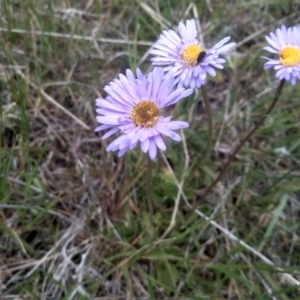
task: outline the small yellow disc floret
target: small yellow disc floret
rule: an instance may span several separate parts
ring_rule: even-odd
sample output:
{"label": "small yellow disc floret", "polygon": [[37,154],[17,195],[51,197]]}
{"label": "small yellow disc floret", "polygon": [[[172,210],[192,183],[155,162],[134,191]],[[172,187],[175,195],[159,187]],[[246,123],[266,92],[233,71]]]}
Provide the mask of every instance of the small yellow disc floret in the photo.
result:
{"label": "small yellow disc floret", "polygon": [[190,44],[184,48],[180,54],[180,61],[188,67],[193,67],[197,65],[197,59],[199,55],[203,50],[198,44]]}
{"label": "small yellow disc floret", "polygon": [[298,47],[292,46],[285,46],[279,53],[279,59],[282,65],[289,67],[298,65],[299,63],[300,65],[300,50]]}
{"label": "small yellow disc floret", "polygon": [[146,127],[147,128],[151,127],[157,123],[159,119],[160,113],[159,109],[156,104],[152,101],[143,101],[137,104],[133,109],[131,113],[131,115],[132,119],[136,126]]}

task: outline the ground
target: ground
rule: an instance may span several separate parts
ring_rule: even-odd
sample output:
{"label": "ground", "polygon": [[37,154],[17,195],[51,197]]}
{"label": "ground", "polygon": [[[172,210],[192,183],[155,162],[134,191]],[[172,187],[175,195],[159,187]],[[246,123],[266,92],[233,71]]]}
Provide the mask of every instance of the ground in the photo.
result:
{"label": "ground", "polygon": [[[243,137],[255,126],[270,104],[279,83],[272,70],[264,70],[264,57],[270,54],[261,48],[267,45],[264,36],[282,25],[292,26],[300,23],[300,1],[211,1],[157,0],[153,1],[105,0],[76,1],[72,0],[26,0],[20,1],[0,0],[0,78],[1,138],[0,143],[0,299],[295,299],[299,298],[300,233],[299,229],[300,205],[299,140],[300,109],[299,104],[300,82],[293,86],[286,82],[277,104],[263,124],[241,149],[223,176],[207,195],[203,196]],[[208,121],[200,90],[167,111],[176,118],[190,122],[190,127],[181,132],[183,143],[168,142],[168,149],[154,161],[152,179],[152,211],[146,198],[147,159],[140,149],[134,149],[119,159],[115,153],[106,153],[106,147],[113,137],[103,141],[100,133],[95,134],[95,98],[107,96],[103,87],[128,68],[134,71],[138,67],[146,73],[152,69],[149,51],[163,29],[176,28],[179,21],[196,17],[206,47],[229,35],[238,45],[226,58],[225,68],[207,80],[206,87],[213,114],[212,145],[207,155],[203,157],[208,139]]]}

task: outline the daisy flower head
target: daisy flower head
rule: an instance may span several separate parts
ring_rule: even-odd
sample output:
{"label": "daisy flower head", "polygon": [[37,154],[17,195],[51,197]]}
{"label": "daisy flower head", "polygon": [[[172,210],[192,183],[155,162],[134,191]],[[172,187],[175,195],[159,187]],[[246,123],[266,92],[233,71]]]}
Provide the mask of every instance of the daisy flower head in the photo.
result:
{"label": "daisy flower head", "polygon": [[286,28],[283,24],[280,28],[276,29],[275,33],[271,32],[269,36],[265,36],[266,39],[270,46],[263,47],[263,49],[275,54],[275,58],[269,58],[265,57],[267,61],[264,66],[265,69],[273,68],[276,72],[276,78],[280,79],[280,80],[284,79],[291,82],[294,85],[297,79],[300,79],[300,27],[292,27]]}
{"label": "daisy flower head", "polygon": [[96,100],[97,122],[101,124],[95,131],[109,130],[103,135],[102,139],[105,139],[117,132],[121,134],[107,147],[107,151],[119,151],[118,156],[120,157],[129,150],[134,148],[139,144],[144,153],[148,153],[152,160],[156,157],[158,148],[163,151],[166,149],[165,138],[167,136],[176,141],[181,141],[180,136],[173,130],[189,127],[188,123],[181,121],[172,121],[170,116],[165,117],[161,114],[163,108],[178,102],[179,100],[188,96],[194,91],[191,89],[180,88],[174,89],[175,81],[174,76],[170,72],[164,75],[164,70],[161,68],[156,68],[145,77],[139,69],[136,69],[137,79],[130,70],[126,70],[126,76],[122,74],[104,88],[108,95],[105,99],[100,98]]}
{"label": "daisy flower head", "polygon": [[199,35],[196,26],[195,19],[186,20],[186,25],[182,22],[179,23],[178,30],[179,34],[172,30],[167,30],[163,31],[158,40],[154,45],[150,53],[154,55],[152,59],[152,65],[163,66],[166,72],[169,70],[173,72],[177,82],[182,86],[194,88],[205,84],[207,73],[215,77],[216,73],[215,68],[223,69],[223,65],[226,61],[218,56],[221,54],[227,52],[233,48],[236,44],[234,43],[227,43],[230,39],[230,37],[226,37],[209,49],[205,49],[199,40]]}

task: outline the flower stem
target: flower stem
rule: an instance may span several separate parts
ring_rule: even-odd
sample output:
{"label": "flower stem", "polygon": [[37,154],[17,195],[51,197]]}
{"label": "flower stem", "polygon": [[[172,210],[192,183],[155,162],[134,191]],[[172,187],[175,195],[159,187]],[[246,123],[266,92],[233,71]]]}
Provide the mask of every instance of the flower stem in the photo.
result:
{"label": "flower stem", "polygon": [[268,116],[275,106],[278,100],[284,85],[285,81],[285,79],[284,79],[280,81],[279,85],[276,90],[274,98],[271,104],[267,110],[261,117],[258,122],[246,136],[245,136],[237,147],[231,155],[227,162],[226,162],[224,166],[217,177],[213,182],[206,190],[202,196],[201,198],[204,199],[205,197],[219,181],[222,177],[233,160],[238,152],[242,147],[251,137],[261,125],[262,125],[266,118]]}
{"label": "flower stem", "polygon": [[206,148],[202,157],[198,165],[202,162],[208,153],[210,149],[212,141],[212,132],[213,122],[211,109],[209,99],[208,101],[207,91],[205,85],[201,85],[201,90],[203,98],[204,105],[207,113],[208,119],[208,134],[209,134],[207,143]]}
{"label": "flower stem", "polygon": [[151,226],[153,223],[153,209],[151,193],[152,183],[152,176],[153,162],[149,156],[148,154],[147,165],[147,170],[146,187],[146,194],[150,216],[150,220]]}
{"label": "flower stem", "polygon": [[212,115],[209,99],[208,99],[206,87],[203,85],[202,87],[201,85],[201,90],[203,98],[204,106],[207,113],[208,119],[208,140],[203,154],[201,153],[200,155],[202,156],[197,157],[195,161],[193,161],[193,166],[191,172],[192,173],[197,166],[201,166],[201,165],[209,151],[211,147],[212,139],[213,120]]}

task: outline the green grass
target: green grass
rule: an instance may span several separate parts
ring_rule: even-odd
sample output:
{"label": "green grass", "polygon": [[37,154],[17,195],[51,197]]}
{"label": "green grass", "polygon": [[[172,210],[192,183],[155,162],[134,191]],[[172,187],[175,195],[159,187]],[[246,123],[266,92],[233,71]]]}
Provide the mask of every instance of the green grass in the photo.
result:
{"label": "green grass", "polygon": [[[143,56],[164,28],[176,26],[181,19],[195,17],[193,10],[186,12],[189,1],[135,1],[124,0],[102,1],[1,0],[0,37],[0,108],[1,112],[0,179],[0,299],[17,299],[17,295],[32,299],[209,299],[298,299],[299,289],[288,281],[286,273],[300,281],[299,201],[300,197],[300,134],[299,85],[286,84],[278,104],[266,121],[241,150],[222,179],[204,200],[200,196],[214,179],[238,143],[255,124],[272,100],[277,84],[273,72],[263,71],[264,35],[283,24],[290,25],[299,24],[300,6],[294,1],[195,1],[206,45],[210,46],[228,34],[239,45],[227,59],[226,68],[208,80],[207,89],[213,112],[213,146],[203,162],[199,165],[208,137],[208,124],[200,93],[180,102],[172,111],[177,118],[191,121],[191,127],[183,131],[185,143],[168,142],[168,150],[154,162],[152,192],[154,214],[152,224],[146,197],[146,158],[139,149],[133,150],[120,159],[104,150],[110,141],[103,141],[93,131],[96,125],[94,99],[105,94],[103,87],[126,69],[139,67],[145,72],[151,70],[150,56]],[[171,222],[175,198],[180,200],[175,224],[171,231],[163,237]],[[233,240],[230,232],[249,246],[250,250]],[[177,193],[183,177],[183,193]],[[148,14],[147,7],[154,11]],[[270,259],[274,265],[265,262]]]}

